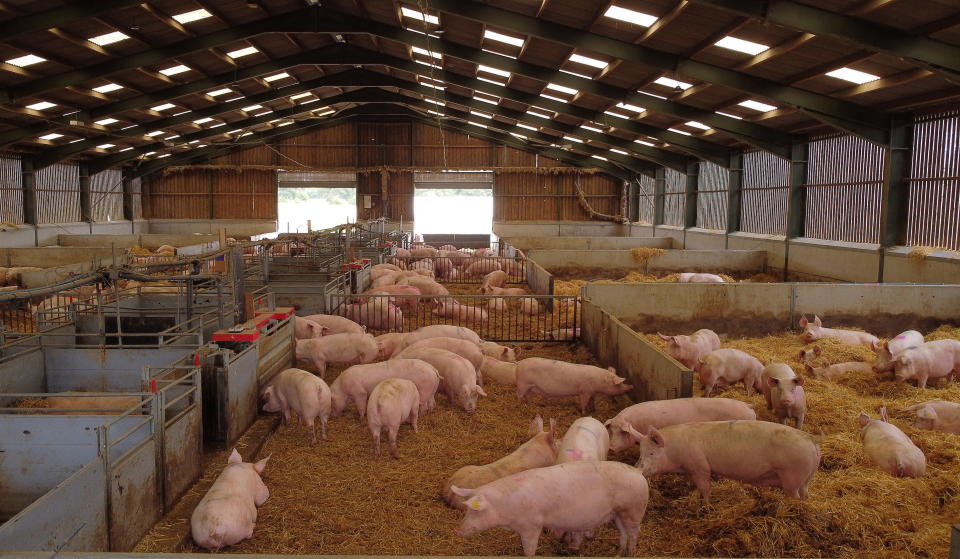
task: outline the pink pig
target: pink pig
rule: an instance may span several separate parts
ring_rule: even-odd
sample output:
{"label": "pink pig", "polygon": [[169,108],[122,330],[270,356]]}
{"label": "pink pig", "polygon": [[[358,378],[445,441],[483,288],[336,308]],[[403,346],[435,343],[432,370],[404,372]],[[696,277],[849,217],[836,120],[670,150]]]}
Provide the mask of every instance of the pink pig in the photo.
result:
{"label": "pink pig", "polygon": [[683,283],[725,283],[724,279],[718,275],[706,273],[680,273],[678,277],[678,282]]}
{"label": "pink pig", "polygon": [[554,532],[588,532],[603,526],[612,519],[620,531],[619,554],[631,557],[635,553],[641,525],[649,496],[649,489],[645,477],[637,470],[619,462],[604,461],[599,463],[587,462],[575,462],[528,470],[507,476],[474,489],[468,489],[452,486],[451,491],[465,499],[466,515],[457,533],[464,538],[495,527],[511,529],[520,535],[525,556],[535,556],[541,532],[545,529]]}
{"label": "pink pig", "polygon": [[522,288],[503,288],[491,285],[487,286],[481,286],[481,293],[489,295],[506,296],[522,296],[528,294],[526,289]]}
{"label": "pink pig", "polygon": [[295,354],[298,360],[305,360],[313,363],[322,379],[325,374],[327,363],[355,364],[370,363],[376,359],[380,352],[380,348],[372,335],[366,334],[334,334],[320,338],[297,341]]}
{"label": "pink pig", "polygon": [[507,272],[500,270],[495,270],[485,275],[481,284],[481,293],[485,293],[485,289],[489,287],[502,287],[506,284],[508,277]]}
{"label": "pink pig", "polygon": [[871,334],[859,331],[827,328],[823,327],[820,317],[816,315],[811,325],[804,314],[799,322],[800,327],[804,329],[801,338],[806,344],[822,338],[835,338],[846,344],[853,345],[863,345],[871,347],[876,343],[879,343],[879,339]]}
{"label": "pink pig", "polygon": [[924,338],[922,334],[914,330],[909,330],[899,334],[888,341],[875,343],[871,346],[878,356],[873,366],[874,372],[878,374],[894,369],[894,359],[903,351],[909,348],[919,346],[924,343]]}
{"label": "pink pig", "polygon": [[650,428],[646,436],[641,435],[640,446],[642,454],[636,466],[648,477],[662,473],[686,473],[700,492],[705,505],[709,505],[711,490],[711,475],[737,480],[756,486],[780,487],[788,497],[807,498],[809,484],[819,466],[821,455],[815,439],[806,433],[784,425],[762,421],[709,421],[671,425],[662,429]]}
{"label": "pink pig", "polygon": [[435,348],[449,351],[467,359],[478,372],[483,362],[483,353],[478,345],[470,341],[457,338],[441,337],[422,339],[405,348],[391,358],[398,358],[405,357],[408,351],[417,348]]}
{"label": "pink pig", "polygon": [[938,400],[925,402],[906,408],[907,411],[915,411],[917,419],[914,424],[916,428],[932,430],[955,434],[960,434],[960,403]]}
{"label": "pink pig", "polygon": [[473,413],[476,409],[477,397],[487,395],[477,383],[478,378],[476,370],[468,360],[456,354],[446,350],[429,347],[420,347],[412,346],[403,350],[399,355],[411,359],[418,359],[428,362],[436,368],[441,378],[440,386],[446,395],[451,405],[456,404],[469,413]]}
{"label": "pink pig", "polygon": [[502,269],[497,259],[491,258],[474,258],[464,272],[465,277],[482,277],[494,271]]}
{"label": "pink pig", "polygon": [[481,466],[471,465],[462,467],[451,476],[444,486],[443,497],[446,503],[451,507],[463,510],[465,506],[464,501],[452,492],[451,487],[456,486],[462,488],[473,489],[506,476],[526,470],[554,465],[558,451],[555,438],[556,426],[555,420],[550,419],[550,431],[545,431],[542,418],[538,415],[534,419],[530,427],[533,437],[522,444],[512,453],[492,463]]}
{"label": "pink pig", "polygon": [[410,285],[391,285],[367,290],[364,294],[375,295],[396,295],[413,296],[411,297],[403,297],[391,298],[390,301],[402,310],[404,310],[416,313],[418,309],[419,297],[421,293],[419,289]]}
{"label": "pink pig", "polygon": [[480,347],[484,355],[503,361],[516,362],[522,350],[519,346],[511,348],[492,342],[482,342]]}
{"label": "pink pig", "polygon": [[574,421],[561,440],[556,463],[560,464],[565,462],[588,461],[598,462],[606,460],[610,444],[609,435],[603,423],[591,417],[581,417]]}
{"label": "pink pig", "polygon": [[698,374],[704,389],[704,398],[709,396],[717,385],[721,388],[743,381],[747,396],[752,396],[754,389],[762,390],[760,383],[763,365],[759,360],[745,352],[737,349],[724,348],[712,351],[699,358]]}
{"label": "pink pig", "polygon": [[358,304],[341,305],[337,310],[338,313],[364,326],[378,330],[400,330],[403,325],[403,315],[401,309],[382,299],[377,299]]}
{"label": "pink pig", "polygon": [[266,400],[263,410],[267,412],[282,412],[284,423],[289,423],[292,409],[312,432],[311,444],[317,443],[315,420],[320,419],[322,439],[327,440],[327,423],[331,408],[331,395],[329,387],[323,380],[306,371],[292,368],[279,372],[261,394]]}
{"label": "pink pig", "polygon": [[317,314],[304,317],[305,320],[318,324],[322,330],[322,335],[326,335],[342,333],[365,334],[365,327],[350,319],[342,316],[322,314]]}
{"label": "pink pig", "polygon": [[464,339],[479,345],[481,340],[478,334],[472,330],[466,327],[450,325],[432,325],[419,328],[413,332],[407,334],[395,352],[403,349],[408,346],[425,339],[436,337],[448,337]]}
{"label": "pink pig", "polygon": [[299,317],[295,317],[294,324],[294,336],[296,340],[315,338],[322,336],[323,331],[320,325],[315,322]]}
{"label": "pink pig", "polygon": [[418,433],[418,407],[419,393],[416,385],[410,380],[398,378],[389,378],[378,383],[370,394],[367,406],[368,413],[367,417],[368,425],[374,440],[375,455],[379,457],[381,452],[380,437],[383,430],[388,432],[391,456],[399,459],[397,444],[397,438],[400,426],[403,422],[409,422],[413,429],[414,433]]}
{"label": "pink pig", "polygon": [[331,396],[331,415],[338,417],[352,400],[356,404],[361,422],[365,416],[368,395],[380,381],[390,378],[404,378],[413,382],[417,386],[420,396],[419,413],[424,414],[435,408],[435,395],[441,380],[436,368],[424,361],[417,359],[397,359],[394,360],[350,367],[339,375],[330,386]]}
{"label": "pink pig", "polygon": [[626,383],[624,378],[618,377],[614,368],[603,369],[595,366],[570,363],[543,358],[528,358],[519,361],[516,373],[518,398],[522,401],[530,393],[537,394],[549,398],[578,397],[581,413],[585,415],[588,409],[593,409],[593,398],[597,395],[617,396],[631,390],[632,386]]}
{"label": "pink pig", "polygon": [[788,365],[781,363],[772,363],[764,368],[762,376],[764,385],[764,394],[768,402],[777,417],[783,424],[787,423],[788,418],[794,419],[797,429],[802,429],[807,407],[806,408],[805,392],[803,388],[804,378],[796,375]]}
{"label": "pink pig", "polygon": [[487,356],[483,356],[483,361],[480,370],[480,377],[491,379],[495,382],[501,384],[505,384],[516,385],[516,379],[517,363],[513,362],[504,362]]}
{"label": "pink pig", "polygon": [[870,373],[875,370],[872,364],[861,362],[846,362],[820,367],[814,367],[810,365],[805,365],[807,372],[814,377],[823,379],[832,380],[851,372],[862,373]]}
{"label": "pink pig", "polygon": [[960,341],[949,339],[944,339],[924,343],[917,347],[903,350],[894,360],[895,377],[899,381],[916,380],[919,388],[925,389],[928,381],[940,378],[946,378],[952,381],[960,372]]}
{"label": "pink pig", "polygon": [[923,477],[926,467],[926,458],[922,451],[900,429],[888,422],[886,407],[880,407],[881,419],[872,419],[864,412],[860,412],[859,421],[864,450],[871,463],[890,474],[897,477]]}
{"label": "pink pig", "polygon": [[680,335],[668,336],[658,333],[659,338],[667,341],[666,352],[673,358],[692,370],[696,370],[699,364],[699,358],[704,355],[721,347],[720,340],[716,333],[708,329],[701,329],[690,335]]}
{"label": "pink pig", "polygon": [[374,337],[380,348],[378,356],[378,360],[384,360],[389,358],[399,346],[404,338],[407,334],[393,332],[384,334]]}
{"label": "pink pig", "polygon": [[641,440],[641,434],[648,432],[651,427],[661,428],[676,424],[709,421],[734,420],[753,420],[757,418],[753,405],[727,398],[678,398],[676,399],[647,401],[629,406],[605,423],[610,435],[610,449],[614,452],[620,452],[629,448]]}
{"label": "pink pig", "polygon": [[235,448],[229,457],[227,465],[193,511],[190,522],[192,538],[197,545],[204,548],[218,550],[223,547],[235,544],[252,537],[257,517],[257,507],[263,504],[269,497],[269,490],[259,476],[264,470],[269,457],[255,463],[245,463]]}
{"label": "pink pig", "polygon": [[438,300],[435,304],[435,312],[438,316],[454,318],[459,322],[470,324],[480,324],[488,321],[488,313],[480,307],[469,306],[461,304],[453,300],[446,301]]}

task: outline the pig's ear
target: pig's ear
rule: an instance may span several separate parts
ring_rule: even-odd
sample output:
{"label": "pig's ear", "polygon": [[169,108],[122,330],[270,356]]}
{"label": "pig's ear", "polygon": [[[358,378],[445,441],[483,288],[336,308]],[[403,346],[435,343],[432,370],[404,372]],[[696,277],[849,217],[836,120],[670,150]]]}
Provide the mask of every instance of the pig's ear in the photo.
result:
{"label": "pig's ear", "polygon": [[242,458],[236,449],[234,448],[228,459],[227,463],[229,464],[238,463],[242,463]]}
{"label": "pig's ear", "polygon": [[271,458],[272,454],[267,457],[255,463],[254,466],[255,471],[259,474],[263,472],[268,461]]}
{"label": "pig's ear", "polygon": [[817,375],[814,368],[809,364],[805,364],[804,366],[806,371],[808,375],[815,376],[820,376],[818,375]]}
{"label": "pig's ear", "polygon": [[470,497],[474,494],[474,489],[461,488],[452,484],[450,490],[455,494],[462,497]]}
{"label": "pig's ear", "polygon": [[328,333],[330,329],[329,328],[324,326],[320,326],[320,337],[328,335]]}
{"label": "pig's ear", "polygon": [[858,418],[859,423],[861,427],[862,427],[868,424],[871,420],[871,418],[863,411],[861,411]]}
{"label": "pig's ear", "polygon": [[478,395],[486,397],[487,395],[483,389],[478,385],[474,385],[473,390]]}
{"label": "pig's ear", "polygon": [[804,377],[800,376],[796,376],[794,380],[796,385],[798,386],[802,386],[804,383]]}
{"label": "pig's ear", "polygon": [[880,408],[880,415],[883,421],[885,422],[889,422],[887,411],[885,406],[884,406]]}
{"label": "pig's ear", "polygon": [[613,382],[614,382],[615,385],[624,383],[626,379],[624,378],[619,377],[615,377]]}
{"label": "pig's ear", "polygon": [[[634,440],[635,442],[639,443],[644,437],[644,435],[638,431],[629,423],[625,423],[622,427],[623,431],[630,435]],[[658,442],[657,445],[661,446]],[[662,437],[660,440],[662,441]]]}
{"label": "pig's ear", "polygon": [[822,354],[822,350],[821,346],[817,345],[816,344],[813,348],[815,355],[819,356]]}
{"label": "pig's ear", "polygon": [[464,502],[467,508],[472,510],[481,511],[487,508],[488,504],[487,500],[481,495],[475,495]]}
{"label": "pig's ear", "polygon": [[882,349],[882,344],[879,340],[875,340],[871,342],[871,347],[874,352],[878,352]]}
{"label": "pig's ear", "polygon": [[657,335],[662,339],[666,341],[669,341],[673,339],[673,336],[671,336],[663,335],[662,333],[658,332],[657,331]]}
{"label": "pig's ear", "polygon": [[767,385],[772,388],[778,386],[779,379],[774,377],[767,377]]}
{"label": "pig's ear", "polygon": [[550,428],[549,433],[551,438],[555,438],[556,430],[556,422],[555,418],[551,418],[549,422],[550,424]]}
{"label": "pig's ear", "polygon": [[815,326],[818,327],[822,327],[822,323],[820,318],[818,317],[820,316],[815,315],[814,322]]}
{"label": "pig's ear", "polygon": [[509,348],[505,347],[501,353],[501,356],[504,357],[507,355],[510,350]]}
{"label": "pig's ear", "polygon": [[936,411],[933,407],[934,406],[926,405],[917,410],[916,414],[918,418],[933,420],[938,418]]}
{"label": "pig's ear", "polygon": [[656,428],[651,426],[648,431],[647,437],[658,447],[663,447],[665,443],[664,439],[661,433]]}
{"label": "pig's ear", "polygon": [[533,420],[530,427],[530,431],[534,433],[540,433],[544,431],[544,426],[542,417],[538,414]]}
{"label": "pig's ear", "polygon": [[613,366],[609,366],[608,365],[607,370],[615,375],[616,374],[616,370]]}
{"label": "pig's ear", "polygon": [[802,315],[802,316],[799,322],[799,327],[804,328],[809,324],[808,320],[805,315]]}
{"label": "pig's ear", "polygon": [[274,387],[272,385],[265,388],[262,394],[263,397],[269,400],[274,391]]}
{"label": "pig's ear", "polygon": [[514,349],[516,359],[517,358],[519,358],[521,354],[522,350],[523,349],[519,346],[516,346]]}
{"label": "pig's ear", "polygon": [[799,361],[803,362],[805,355],[805,350],[803,350],[801,349],[798,354],[798,361]]}
{"label": "pig's ear", "polygon": [[604,426],[608,426],[612,424],[613,418],[609,419],[604,422]]}

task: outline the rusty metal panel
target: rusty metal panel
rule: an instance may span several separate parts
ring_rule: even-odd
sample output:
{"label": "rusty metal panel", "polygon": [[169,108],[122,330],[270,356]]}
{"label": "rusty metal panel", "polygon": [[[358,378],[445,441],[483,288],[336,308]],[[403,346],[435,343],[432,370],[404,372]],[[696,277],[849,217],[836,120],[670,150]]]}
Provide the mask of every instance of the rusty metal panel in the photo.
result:
{"label": "rusty metal panel", "polygon": [[90,192],[92,219],[98,222],[123,220],[123,178],[121,169],[108,169],[90,176]]}
{"label": "rusty metal panel", "polygon": [[137,447],[121,460],[109,463],[109,481],[110,501],[109,518],[111,551],[130,551],[161,517],[162,505],[159,487],[159,473],[157,469],[157,446],[155,441],[151,439]]}
{"label": "rusty metal panel", "polygon": [[80,204],[79,169],[77,165],[57,163],[35,171],[35,180],[37,196],[38,223],[61,223],[76,222],[80,220]]}
{"label": "rusty metal panel", "polygon": [[0,222],[7,222],[18,225],[23,223],[23,197],[21,164],[19,159],[7,157],[0,157]]}
{"label": "rusty metal panel", "polygon": [[741,231],[753,233],[785,235],[790,175],[790,162],[768,152],[756,151],[745,153],[743,160],[744,164],[741,209]]}
{"label": "rusty metal panel", "polygon": [[916,119],[913,137],[912,158],[907,224],[907,243],[913,246],[921,245],[960,250],[960,153],[957,148],[960,135],[960,109],[949,112],[929,115]]}

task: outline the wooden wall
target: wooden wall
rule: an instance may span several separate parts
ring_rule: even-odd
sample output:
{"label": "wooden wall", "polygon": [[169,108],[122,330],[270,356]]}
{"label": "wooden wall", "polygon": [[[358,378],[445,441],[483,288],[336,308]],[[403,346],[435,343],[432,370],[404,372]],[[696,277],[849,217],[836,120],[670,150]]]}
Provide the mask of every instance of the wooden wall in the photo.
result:
{"label": "wooden wall", "polygon": [[[393,220],[413,220],[413,169],[433,170],[452,169],[496,171],[494,191],[494,220],[587,220],[588,216],[579,205],[574,185],[577,180],[595,211],[608,214],[619,214],[620,181],[603,174],[573,174],[571,168],[555,160],[513,148],[501,146],[468,135],[405,119],[391,120],[355,120],[323,130],[312,131],[265,146],[261,145],[210,160],[210,165],[184,169],[150,177],[144,196],[146,217],[158,218],[276,218],[276,185],[272,169],[335,170],[356,170],[358,174],[358,218],[365,219],[385,216]],[[387,200],[382,197],[383,173],[387,173]],[[362,208],[364,195],[372,196],[372,208]]]}

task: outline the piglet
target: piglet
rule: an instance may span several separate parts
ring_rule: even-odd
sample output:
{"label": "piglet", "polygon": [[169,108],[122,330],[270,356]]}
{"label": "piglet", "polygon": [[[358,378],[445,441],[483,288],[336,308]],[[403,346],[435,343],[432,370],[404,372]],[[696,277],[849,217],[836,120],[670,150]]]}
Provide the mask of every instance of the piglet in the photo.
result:
{"label": "piglet", "polygon": [[805,366],[809,366],[815,368],[820,367],[820,368],[829,366],[831,364],[822,355],[822,349],[820,345],[814,345],[813,347],[801,349],[798,355],[798,361]]}
{"label": "piglet", "polygon": [[620,531],[619,554],[631,557],[635,553],[641,525],[649,496],[649,488],[645,478],[638,470],[620,462],[604,461],[599,463],[587,462],[576,462],[528,470],[507,476],[474,489],[469,489],[452,486],[450,491],[465,499],[466,515],[457,533],[460,537],[467,537],[491,528],[506,528],[519,533],[525,556],[535,556],[541,532],[545,529],[555,532],[588,532],[606,524],[612,519]]}
{"label": "piglet", "polygon": [[229,457],[227,465],[193,511],[190,522],[192,538],[197,545],[204,548],[217,550],[252,537],[257,517],[257,507],[263,504],[269,497],[269,490],[260,478],[269,457],[255,463],[245,463],[235,448]]}
{"label": "piglet", "polygon": [[479,336],[475,331],[465,327],[450,325],[432,325],[419,328],[416,330],[407,334],[397,348],[394,353],[400,351],[408,346],[425,339],[437,337],[447,337],[458,338],[470,341],[478,345],[482,342]]}
{"label": "piglet", "polygon": [[888,422],[886,407],[880,407],[881,419],[872,419],[865,412],[861,412],[859,419],[864,450],[871,463],[890,474],[899,477],[922,477],[925,473],[926,459],[923,453],[900,429]]}
{"label": "piglet", "polygon": [[809,322],[804,314],[799,321],[800,327],[804,329],[801,338],[805,343],[810,343],[819,339],[826,338],[835,338],[848,345],[864,345],[870,347],[879,342],[878,338],[869,333],[851,330],[824,328],[820,316],[815,316],[813,324]]}
{"label": "piglet", "polygon": [[396,359],[383,362],[353,366],[341,373],[330,386],[332,407],[331,414],[335,417],[340,415],[351,401],[356,404],[361,422],[365,418],[368,396],[378,383],[389,378],[403,378],[412,381],[417,386],[420,396],[419,414],[424,414],[435,408],[435,394],[440,384],[440,377],[435,367],[424,361],[417,359]]}
{"label": "piglet", "polygon": [[658,336],[667,342],[666,350],[669,355],[693,371],[699,364],[699,358],[714,350],[720,349],[721,345],[719,338],[716,333],[708,329],[701,329],[690,335],[681,335],[667,336],[658,332]]}
{"label": "piglet", "polygon": [[915,380],[921,389],[926,388],[927,381],[942,378],[953,380],[960,372],[960,341],[949,339],[943,339],[924,343],[917,347],[905,349],[894,359],[895,376],[898,381],[905,382],[909,380]]}
{"label": "piglet", "polygon": [[845,362],[821,367],[814,367],[810,365],[805,365],[807,372],[817,378],[832,380],[851,372],[860,373],[870,373],[875,370],[872,364],[861,362]]}
{"label": "piglet", "polygon": [[935,400],[922,403],[906,408],[907,411],[915,411],[917,419],[914,424],[916,428],[932,430],[955,434],[960,434],[960,403],[951,402],[940,400]]}
{"label": "piglet", "polygon": [[538,414],[531,424],[532,438],[526,441],[510,454],[494,462],[482,466],[470,465],[462,467],[451,476],[444,486],[443,497],[448,506],[463,510],[465,506],[462,500],[450,489],[454,486],[469,489],[476,488],[506,476],[526,470],[554,465],[558,451],[555,438],[556,426],[555,420],[550,419],[550,431],[545,431],[542,418]]}
{"label": "piglet", "polygon": [[872,346],[877,355],[873,367],[874,372],[878,374],[892,370],[894,367],[894,359],[903,351],[909,348],[922,345],[925,341],[923,336],[920,332],[913,330],[909,330],[901,333],[887,341],[874,343]]}
{"label": "piglet", "polygon": [[431,364],[436,368],[441,378],[440,386],[446,395],[450,403],[457,405],[469,413],[473,413],[476,409],[478,396],[488,396],[478,384],[477,371],[468,360],[447,350],[427,347],[417,347],[411,346],[402,351],[400,355],[407,359],[418,359]]}
{"label": "piglet", "polygon": [[491,379],[495,382],[501,384],[516,385],[516,377],[517,363],[513,362],[505,362],[484,355],[480,370],[480,377],[487,379]]}
{"label": "piglet", "polygon": [[445,301],[441,300],[435,302],[435,312],[438,316],[455,318],[459,322],[463,322],[469,324],[484,324],[488,319],[488,314],[483,308],[460,304],[454,300]]}
{"label": "piglet", "polygon": [[481,286],[481,293],[489,295],[506,296],[520,296],[528,294],[526,289],[522,288],[503,288],[491,285],[487,286]]}
{"label": "piglet", "polygon": [[521,349],[519,346],[511,348],[492,342],[485,342],[487,341],[481,343],[480,347],[483,355],[497,359],[502,361],[515,362],[521,353]]}
{"label": "piglet", "polygon": [[297,359],[312,362],[322,379],[325,374],[327,363],[353,364],[372,363],[382,351],[373,336],[368,334],[334,334],[319,338],[297,341],[295,352]]}
{"label": "piglet", "polygon": [[683,283],[725,283],[724,279],[718,275],[706,273],[680,273],[678,276],[678,282]]}
{"label": "piglet", "polygon": [[294,324],[294,335],[295,339],[307,339],[321,337],[323,334],[323,328],[317,323],[301,317],[295,317]]}
{"label": "piglet", "polygon": [[610,438],[610,449],[615,452],[620,452],[629,448],[641,440],[641,434],[648,432],[651,427],[661,428],[676,424],[709,421],[734,420],[756,420],[756,414],[753,405],[729,398],[678,398],[665,400],[653,400],[632,405],[624,409],[613,418],[605,422]]}
{"label": "piglet", "polygon": [[501,267],[497,260],[493,258],[475,258],[472,263],[468,265],[464,273],[465,277],[482,277],[493,271],[500,270]]}
{"label": "piglet", "polygon": [[282,412],[284,423],[289,423],[292,409],[312,432],[311,444],[317,443],[315,420],[320,418],[322,439],[327,440],[327,423],[331,408],[331,395],[329,387],[323,380],[304,370],[292,368],[279,372],[263,390],[262,395],[266,401],[263,410],[267,412]]}
{"label": "piglet", "polygon": [[783,363],[772,363],[763,370],[764,394],[770,406],[781,423],[786,424],[788,419],[794,419],[797,430],[802,428],[807,408],[804,387],[804,378],[796,375],[790,367]]}
{"label": "piglet", "polygon": [[617,396],[631,390],[632,386],[626,383],[624,378],[617,376],[614,368],[603,369],[595,366],[571,363],[543,358],[529,358],[519,361],[516,373],[518,398],[523,401],[528,394],[537,394],[549,398],[578,397],[581,414],[593,409],[593,398],[597,395]]}
{"label": "piglet", "polygon": [[342,305],[335,312],[361,325],[378,330],[396,331],[401,329],[403,325],[403,313],[399,308],[383,298],[376,298],[362,303]]}
{"label": "piglet", "polygon": [[560,464],[565,462],[588,461],[598,462],[606,460],[610,444],[609,435],[603,423],[591,417],[581,417],[574,421],[561,440],[556,463]]}
{"label": "piglet", "polygon": [[485,293],[485,289],[489,287],[502,287],[506,284],[508,277],[507,272],[500,270],[496,270],[485,275],[481,283],[481,293]]}
{"label": "piglet", "polygon": [[401,423],[411,423],[414,433],[418,432],[419,393],[416,385],[411,380],[396,378],[390,378],[379,382],[370,394],[367,404],[367,417],[368,425],[374,440],[375,455],[380,457],[381,449],[380,441],[381,431],[388,431],[391,456],[398,459],[397,438]]}
{"label": "piglet", "polygon": [[367,328],[348,318],[342,316],[322,314],[316,314],[304,317],[305,320],[318,324],[322,329],[322,335],[327,335],[341,333],[364,334]]}
{"label": "piglet", "polygon": [[737,349],[724,348],[715,350],[699,358],[698,374],[704,389],[704,397],[709,397],[715,387],[723,388],[728,385],[743,382],[747,396],[752,396],[754,389],[762,390],[760,384],[763,365],[759,360],[745,352]]}
{"label": "piglet", "polygon": [[458,338],[444,337],[436,337],[421,340],[410,345],[395,354],[390,358],[403,358],[409,355],[408,352],[417,348],[429,348],[440,349],[448,351],[458,355],[468,360],[477,372],[480,370],[484,356],[480,347],[476,344],[470,341]]}

